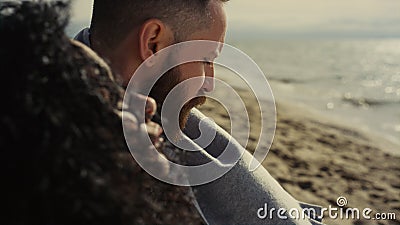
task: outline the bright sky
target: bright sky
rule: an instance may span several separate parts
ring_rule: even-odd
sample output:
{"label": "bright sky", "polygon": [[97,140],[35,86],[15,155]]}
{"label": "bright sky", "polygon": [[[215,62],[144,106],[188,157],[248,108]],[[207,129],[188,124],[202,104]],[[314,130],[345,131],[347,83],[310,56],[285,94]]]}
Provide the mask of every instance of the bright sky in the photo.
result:
{"label": "bright sky", "polygon": [[[230,35],[249,36],[255,36],[260,35],[274,37],[300,36],[347,37],[400,37],[400,0],[338,0],[332,1],[318,0],[231,0],[226,5],[226,9],[228,16]],[[72,18],[72,22],[88,24],[90,19],[92,0],[75,0],[73,5]]]}

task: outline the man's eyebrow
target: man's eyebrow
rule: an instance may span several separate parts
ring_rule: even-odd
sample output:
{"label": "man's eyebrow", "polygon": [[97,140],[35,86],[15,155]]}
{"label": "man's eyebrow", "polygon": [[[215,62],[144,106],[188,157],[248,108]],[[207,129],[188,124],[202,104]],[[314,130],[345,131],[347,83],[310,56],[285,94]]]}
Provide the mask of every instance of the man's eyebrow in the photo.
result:
{"label": "man's eyebrow", "polygon": [[218,48],[216,50],[217,55],[215,56],[218,57],[220,55],[224,46],[224,44],[223,43],[219,43]]}
{"label": "man's eyebrow", "polygon": [[221,49],[219,46],[218,48],[211,52],[210,53],[209,55],[211,59],[215,59],[216,58],[220,55],[221,51]]}
{"label": "man's eyebrow", "polygon": [[217,58],[221,53],[223,46],[224,45],[220,43],[217,47],[212,49],[209,53],[206,53],[208,59],[212,61],[213,60]]}

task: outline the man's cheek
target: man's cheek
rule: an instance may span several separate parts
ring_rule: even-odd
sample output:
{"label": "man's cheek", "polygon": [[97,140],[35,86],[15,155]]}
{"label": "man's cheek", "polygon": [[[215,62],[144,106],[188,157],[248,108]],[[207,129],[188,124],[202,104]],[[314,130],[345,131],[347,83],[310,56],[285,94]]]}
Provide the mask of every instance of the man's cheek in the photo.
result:
{"label": "man's cheek", "polygon": [[203,67],[203,62],[193,62],[191,63],[187,63],[180,66],[180,71],[182,76],[182,80],[184,80],[195,77],[203,77],[205,76],[204,65]]}

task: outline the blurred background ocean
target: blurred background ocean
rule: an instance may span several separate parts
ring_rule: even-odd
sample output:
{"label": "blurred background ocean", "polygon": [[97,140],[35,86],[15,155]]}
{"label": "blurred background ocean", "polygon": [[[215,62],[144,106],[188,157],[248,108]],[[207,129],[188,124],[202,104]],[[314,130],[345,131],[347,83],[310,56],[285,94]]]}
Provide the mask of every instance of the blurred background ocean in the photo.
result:
{"label": "blurred background ocean", "polygon": [[[314,0],[309,0],[301,5],[295,0],[272,1],[250,0],[248,1],[231,1],[226,4],[229,25],[226,42],[238,48],[250,56],[260,67],[270,82],[274,96],[279,100],[303,106],[351,126],[385,138],[400,146],[400,14],[400,2],[391,0],[358,0],[329,2]],[[71,23],[67,29],[68,35],[72,37],[82,28],[88,26],[90,19],[91,1],[74,1]],[[400,155],[400,147],[395,152]]]}
{"label": "blurred background ocean", "polygon": [[311,40],[307,39],[291,40],[255,40],[249,41],[243,40],[233,41],[232,44],[246,53],[258,64],[268,79],[275,97],[279,101],[289,102],[321,113],[335,120],[364,131],[382,136],[399,145],[400,143],[400,39],[334,39],[330,40],[324,39]]}

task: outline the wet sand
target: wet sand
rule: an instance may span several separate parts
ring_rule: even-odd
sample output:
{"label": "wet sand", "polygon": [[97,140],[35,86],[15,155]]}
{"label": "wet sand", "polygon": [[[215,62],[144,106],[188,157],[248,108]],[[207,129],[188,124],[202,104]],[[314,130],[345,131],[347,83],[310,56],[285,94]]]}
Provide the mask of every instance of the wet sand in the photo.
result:
{"label": "wet sand", "polygon": [[[266,159],[262,164],[280,183],[287,191],[300,201],[317,204],[326,207],[338,207],[336,202],[338,197],[343,196],[348,200],[347,208],[358,208],[361,212],[365,208],[372,208],[372,217],[377,213],[383,213],[392,212],[396,213],[396,220],[346,220],[330,219],[326,213],[324,222],[328,224],[400,224],[400,157],[387,153],[400,148],[399,146],[392,145],[377,137],[363,133],[350,125],[341,124],[302,108],[280,102],[277,102],[277,127],[274,141]],[[260,115],[255,98],[248,92],[241,90],[237,90],[243,99],[250,116],[251,130],[247,150],[254,151],[260,129]],[[204,113],[214,119],[218,124],[230,131],[230,122],[226,110],[214,100],[208,100],[206,104],[198,108]],[[216,95],[222,98],[229,98],[222,92]],[[243,113],[238,110],[237,115]]]}

